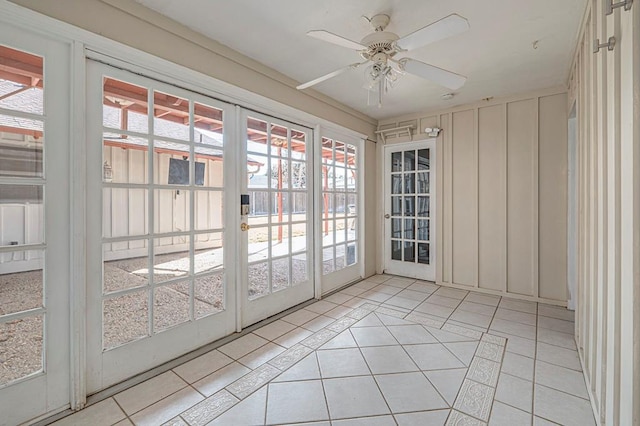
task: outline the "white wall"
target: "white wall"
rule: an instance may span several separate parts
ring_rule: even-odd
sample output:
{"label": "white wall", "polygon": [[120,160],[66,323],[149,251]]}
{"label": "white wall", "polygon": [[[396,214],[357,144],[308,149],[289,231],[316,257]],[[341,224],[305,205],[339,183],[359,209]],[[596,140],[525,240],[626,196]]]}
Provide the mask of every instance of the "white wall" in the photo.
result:
{"label": "white wall", "polygon": [[[494,294],[506,294],[521,298],[566,305],[567,295],[566,227],[567,219],[567,94],[560,88],[452,108],[448,110],[421,113],[380,121],[380,129],[410,124],[416,129],[414,139],[425,138],[424,128],[437,126],[443,129],[437,140],[437,193],[438,205],[436,278],[439,283],[462,288],[471,288]],[[406,135],[387,135],[387,144],[407,141]]]}
{"label": "white wall", "polygon": [[[640,102],[640,8],[636,1],[631,11],[616,9],[612,15],[605,16],[604,4],[610,0],[593,0],[587,8],[569,81],[569,110],[575,102],[577,109],[577,145],[578,227],[576,340],[596,417],[605,425],[640,425]],[[617,42],[613,51],[603,50],[593,53],[594,39],[606,40],[615,35]]]}

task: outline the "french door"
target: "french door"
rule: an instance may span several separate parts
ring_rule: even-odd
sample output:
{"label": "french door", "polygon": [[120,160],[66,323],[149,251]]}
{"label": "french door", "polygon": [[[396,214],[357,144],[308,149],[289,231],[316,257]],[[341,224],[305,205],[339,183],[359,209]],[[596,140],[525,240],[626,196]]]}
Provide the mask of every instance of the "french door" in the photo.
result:
{"label": "french door", "polygon": [[69,306],[70,256],[69,112],[69,76],[70,50],[68,45],[33,34],[3,22],[0,29],[0,152],[0,425],[15,425],[68,407],[70,400]]}
{"label": "french door", "polygon": [[313,298],[313,188],[312,133],[311,129],[245,110],[242,115],[243,135],[240,183],[246,208],[242,213],[241,234],[241,261],[245,262],[241,268],[242,325],[247,326],[309,299]]}
{"label": "french door", "polygon": [[234,223],[236,211],[235,167],[231,167],[234,147],[229,143],[234,111],[230,105],[166,84],[88,60],[88,197],[88,252],[87,387],[90,394],[234,332],[236,328],[235,237],[228,225]]}
{"label": "french door", "polygon": [[384,232],[385,273],[433,281],[435,280],[435,172],[435,138],[427,141],[386,146],[384,160],[385,164],[384,185],[385,190],[384,209]]}

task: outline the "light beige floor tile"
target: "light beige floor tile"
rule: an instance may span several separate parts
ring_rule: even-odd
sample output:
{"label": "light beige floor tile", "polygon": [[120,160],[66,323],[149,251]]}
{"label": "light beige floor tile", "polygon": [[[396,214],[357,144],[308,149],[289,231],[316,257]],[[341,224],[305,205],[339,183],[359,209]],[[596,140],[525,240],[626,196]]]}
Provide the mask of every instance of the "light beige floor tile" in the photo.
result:
{"label": "light beige floor tile", "polygon": [[383,324],[379,318],[375,313],[371,313],[366,316],[362,319],[352,325],[353,328],[362,327],[383,326]]}
{"label": "light beige floor tile", "polygon": [[323,298],[323,300],[340,305],[349,300],[354,297],[353,296],[349,294],[345,294],[343,289],[343,291],[336,293],[332,294],[332,295],[325,298]]}
{"label": "light beige floor tile", "polygon": [[505,309],[509,309],[515,311],[525,312],[529,314],[536,314],[538,311],[538,304],[535,302],[530,302],[525,300],[511,299],[507,297],[503,297],[500,301],[499,307]]}
{"label": "light beige floor tile", "polygon": [[281,318],[285,321],[295,325],[300,326],[305,323],[317,317],[319,314],[309,311],[305,309],[301,309]]}
{"label": "light beige floor tile", "polygon": [[582,371],[577,351],[571,350],[556,346],[550,345],[541,342],[537,342],[537,360],[544,361],[556,365],[572,369],[578,371]]}
{"label": "light beige floor tile", "polygon": [[55,426],[71,426],[82,425],[103,426],[112,425],[121,420],[125,419],[126,415],[112,398],[110,398],[90,406],[72,415],[66,417],[54,423]]}
{"label": "light beige floor tile", "polygon": [[426,326],[438,328],[442,327],[446,319],[441,317],[434,316],[429,314],[423,313],[418,312],[414,310],[409,314],[405,318],[406,320]]}
{"label": "light beige floor tile", "polygon": [[269,342],[267,340],[252,333],[250,333],[239,338],[217,349],[224,354],[234,359],[238,359]]}
{"label": "light beige floor tile", "polygon": [[289,348],[293,346],[303,340],[312,335],[311,331],[298,327],[274,340],[274,343]]}
{"label": "light beige floor tile", "polygon": [[219,351],[213,350],[181,365],[173,369],[177,374],[188,383],[192,383],[218,370],[226,365],[230,364],[234,360]]}
{"label": "light beige floor tile", "polygon": [[414,312],[416,311],[420,313],[423,313],[447,319],[455,309],[454,307],[448,307],[440,305],[430,303],[428,298],[427,300],[416,307]]}
{"label": "light beige floor tile", "polygon": [[193,386],[195,388],[204,395],[208,397],[219,391],[228,385],[251,371],[250,369],[236,362],[235,362],[226,366],[212,374],[194,383]]}
{"label": "light beige floor tile", "polygon": [[569,321],[574,321],[574,312],[562,307],[539,303],[538,306],[538,314],[542,316],[550,317],[564,320]]}
{"label": "light beige floor tile", "polygon": [[352,328],[351,332],[356,342],[360,347],[371,346],[394,345],[399,344],[386,327],[363,327],[361,328]]}
{"label": "light beige floor tile", "polygon": [[292,324],[282,320],[278,320],[273,322],[254,331],[253,333],[267,340],[273,340],[287,333],[296,328],[296,326]]}
{"label": "light beige floor tile", "polygon": [[[180,417],[176,417],[164,423],[162,426],[190,426]],[[129,423],[132,424],[134,423]]]}
{"label": "light beige floor tile", "polygon": [[444,426],[450,410],[446,409],[444,410],[438,410],[398,414],[394,415],[395,418],[399,426],[423,426],[427,425],[432,426]]}
{"label": "light beige floor tile", "polygon": [[258,368],[259,366],[272,359],[286,350],[287,349],[274,343],[270,342],[265,345],[246,355],[238,360],[238,362],[252,369]]}
{"label": "light beige floor tile", "polygon": [[443,330],[455,332],[454,329],[460,331],[461,328],[467,331],[458,334],[466,334],[472,330],[474,338],[479,340],[482,334],[488,332],[488,327],[482,327],[463,322],[453,320],[449,319],[442,328]]}
{"label": "light beige floor tile", "polygon": [[387,326],[388,329],[393,335],[399,343],[404,345],[409,344],[437,343],[438,342],[425,328],[420,325],[398,325],[396,326]]}
{"label": "light beige floor tile", "polygon": [[536,336],[536,327],[498,318],[494,318],[491,324],[490,329],[491,330],[513,335],[518,336],[529,339],[535,340]]}
{"label": "light beige floor tile", "polygon": [[172,371],[168,371],[115,395],[114,398],[127,414],[131,415],[147,407],[187,386],[187,383]]}
{"label": "light beige floor tile", "polygon": [[421,302],[425,300],[428,296],[428,295],[423,292],[414,290],[413,290],[409,288],[403,290],[395,296],[404,298]]}
{"label": "light beige floor tile", "polygon": [[557,426],[558,424],[541,418],[537,416],[534,416],[533,419],[533,426]]}
{"label": "light beige floor tile", "polygon": [[467,366],[469,366],[478,346],[479,342],[458,342],[444,343],[443,345],[451,352],[461,361]]}
{"label": "light beige floor tile", "polygon": [[407,290],[417,291],[423,293],[430,294],[436,291],[439,287],[440,286],[434,285],[436,284],[420,282],[418,281],[407,287]]}
{"label": "light beige floor tile", "polygon": [[269,394],[267,406],[267,413],[266,420],[267,424],[277,424],[299,422],[306,422],[328,420],[329,418],[327,407],[324,401],[324,395],[322,383],[319,379],[310,381],[275,383],[269,384]]}
{"label": "light beige floor tile", "polygon": [[357,347],[357,345],[351,334],[349,330],[345,330],[319,348],[322,350],[325,349],[334,349],[353,348]]}
{"label": "light beige floor tile", "polygon": [[[339,294],[345,295],[346,296],[350,296],[354,297],[359,295],[368,290],[354,286],[350,286],[340,291]],[[346,302],[342,302],[343,305]]]}
{"label": "light beige floor tile", "polygon": [[527,380],[533,380],[534,366],[534,359],[510,352],[505,352],[502,365],[502,371],[508,374]]}
{"label": "light beige floor tile", "polygon": [[436,370],[423,372],[425,375],[447,402],[452,407],[461,387],[467,371],[465,368],[459,368],[457,369]]}
{"label": "light beige floor tile", "polygon": [[262,425],[265,421],[267,390],[267,385],[232,407],[206,425],[209,426],[251,425]]}
{"label": "light beige floor tile", "polygon": [[361,349],[368,366],[373,374],[383,374],[420,371],[416,365],[399,344],[394,346],[366,347]]}
{"label": "light beige floor tile", "polygon": [[380,312],[376,311],[376,314],[383,324],[387,326],[413,325],[415,325],[415,323],[399,317],[390,315],[388,313]]}
{"label": "light beige floor tile", "polygon": [[572,322],[554,318],[543,316],[538,316],[538,327],[551,330],[569,334],[573,335],[575,331],[575,324]]}
{"label": "light beige floor tile", "polygon": [[449,318],[450,320],[454,320],[459,322],[482,327],[489,327],[492,320],[491,316],[484,315],[458,309],[453,312]]}
{"label": "light beige floor tile", "polygon": [[431,383],[427,380],[423,374],[419,372],[413,373],[406,373],[382,375],[376,375],[375,379],[385,399],[393,413],[400,413],[440,409],[444,409],[449,408],[447,404],[438,393]]}
{"label": "light beige floor tile", "polygon": [[468,301],[468,297],[461,302],[457,309],[489,316],[493,316],[497,308],[494,306],[479,303],[470,301]]}
{"label": "light beige floor tile", "polygon": [[516,322],[532,326],[536,326],[536,322],[537,316],[534,314],[518,311],[502,308],[498,308],[495,314],[495,318]]}
{"label": "light beige floor tile", "polygon": [[272,382],[298,381],[305,380],[313,380],[321,378],[316,353],[314,352],[303,359],[274,379]]}
{"label": "light beige floor tile", "polygon": [[371,376],[365,376],[361,377],[356,377],[328,379],[323,380],[324,388],[331,418],[336,420],[341,419],[365,416],[372,416],[390,413],[386,403],[375,382]]}
{"label": "light beige floor tile", "polygon": [[359,295],[360,298],[363,298],[372,301],[376,302],[381,303],[393,297],[393,295],[380,291],[372,290],[370,290],[366,292]]}
{"label": "light beige floor tile", "polygon": [[575,396],[585,399],[589,399],[587,390],[582,372],[577,371],[547,363],[542,361],[536,361],[535,381],[539,384],[558,390],[569,393]]}
{"label": "light beige floor tile", "polygon": [[576,347],[574,335],[556,331],[544,328],[538,328],[537,339],[540,343],[541,342],[556,346],[560,346],[567,349],[576,350]]}
{"label": "light beige floor tile", "polygon": [[421,300],[417,300],[405,298],[397,295],[383,302],[387,305],[404,308],[409,310],[413,309],[418,306],[421,302]]}
{"label": "light beige floor tile", "polygon": [[456,342],[467,341],[475,341],[479,339],[471,337],[465,334],[460,334],[443,330],[438,329],[427,326],[426,328],[429,333],[433,335],[439,342],[444,343]]}
{"label": "light beige floor tile", "polygon": [[305,307],[304,309],[320,314],[322,314],[338,306],[337,304],[325,300],[321,300],[316,302]]}
{"label": "light beige floor tile", "polygon": [[442,344],[423,344],[419,345],[411,345],[405,346],[405,349],[413,360],[421,370],[438,370],[450,368],[458,368],[465,367],[463,363],[459,360],[448,350]]}
{"label": "light beige floor tile", "polygon": [[512,406],[529,413],[532,411],[533,385],[532,381],[526,380],[503,373],[501,373],[495,395],[495,399],[499,401]]}
{"label": "light beige floor tile", "polygon": [[540,385],[535,385],[535,399],[534,414],[538,416],[566,426],[591,426],[595,425],[593,414],[589,401]]}
{"label": "light beige floor tile", "polygon": [[528,313],[533,314],[537,314],[537,306],[536,302],[532,302],[514,299],[503,297],[499,303],[499,307],[507,309],[519,311]]}
{"label": "light beige floor tile", "polygon": [[377,274],[366,278],[366,281],[370,281],[375,283],[380,284],[390,279],[394,278],[393,276],[384,274]]}
{"label": "light beige floor tile", "polygon": [[497,307],[500,301],[501,297],[499,296],[470,292],[464,300],[468,302],[473,302],[490,306]]}
{"label": "light beige floor tile", "polygon": [[322,378],[331,378],[352,376],[369,375],[370,371],[359,349],[355,348],[323,350],[317,351],[317,356]]}
{"label": "light beige floor tile", "polygon": [[440,289],[426,299],[427,303],[429,303],[447,307],[451,308],[455,308],[461,303],[461,299],[457,298],[447,297],[438,293],[443,289]]}
{"label": "light beige floor tile", "polygon": [[506,351],[515,353],[532,358],[536,357],[535,356],[536,350],[536,341],[505,333],[498,332],[494,330],[490,330],[489,333],[495,335],[503,337],[507,339],[506,347]]}
{"label": "light beige floor tile", "polygon": [[131,420],[138,426],[156,426],[165,422],[181,413],[204,399],[198,392],[191,388],[185,388],[131,416]]}
{"label": "light beige floor tile", "polygon": [[[352,419],[336,420],[332,421],[332,426],[396,426],[396,423],[391,415],[385,415],[387,416],[382,416],[364,417]],[[321,424],[316,425],[315,423],[313,424],[307,424],[304,426],[321,426]]]}
{"label": "light beige floor tile", "polygon": [[359,307],[366,303],[370,303],[370,301],[366,299],[359,297],[355,297],[353,298],[341,305],[347,307],[351,308],[355,308],[354,309]]}
{"label": "light beige floor tile", "polygon": [[[133,426],[133,423],[127,418],[126,418],[114,424],[113,426]],[[184,423],[184,425],[174,425],[176,426],[189,426]],[[173,425],[169,425],[172,426],[174,426]]]}
{"label": "light beige floor tile", "polygon": [[469,291],[452,288],[444,287],[440,287],[434,294],[434,295],[457,299],[461,300],[465,298],[469,293]]}
{"label": "light beige floor tile", "polygon": [[336,320],[333,318],[322,315],[320,315],[315,318],[303,324],[301,327],[316,333]]}
{"label": "light beige floor tile", "polygon": [[530,426],[532,421],[532,416],[531,414],[501,403],[495,400],[493,406],[489,423],[489,426]]}
{"label": "light beige floor tile", "polygon": [[312,352],[310,348],[301,344],[297,344],[288,349],[270,361],[269,360],[269,364],[275,367],[281,371],[284,371],[292,366]]}
{"label": "light beige floor tile", "polygon": [[351,308],[344,306],[337,306],[337,307],[331,310],[326,312],[324,315],[328,317],[330,317],[336,319],[340,318],[352,311],[352,308]]}

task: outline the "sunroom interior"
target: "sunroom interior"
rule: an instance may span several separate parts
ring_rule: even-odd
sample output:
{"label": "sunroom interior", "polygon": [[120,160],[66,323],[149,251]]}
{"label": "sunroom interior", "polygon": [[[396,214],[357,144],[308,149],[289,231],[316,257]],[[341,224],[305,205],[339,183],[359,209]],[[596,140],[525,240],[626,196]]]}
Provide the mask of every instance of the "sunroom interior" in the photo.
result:
{"label": "sunroom interior", "polygon": [[[548,425],[640,425],[640,104],[640,9],[632,0],[580,0],[476,4],[465,0],[431,3],[408,1],[299,2],[102,0],[0,0],[0,413],[0,424],[215,425],[292,424],[337,425]],[[387,31],[395,38],[383,62],[368,50],[348,51],[345,44]],[[427,48],[403,43],[432,24],[446,27],[448,20],[457,23],[448,40],[434,36]],[[451,78],[465,82],[454,89],[445,87]],[[376,65],[390,64],[380,78]]]}

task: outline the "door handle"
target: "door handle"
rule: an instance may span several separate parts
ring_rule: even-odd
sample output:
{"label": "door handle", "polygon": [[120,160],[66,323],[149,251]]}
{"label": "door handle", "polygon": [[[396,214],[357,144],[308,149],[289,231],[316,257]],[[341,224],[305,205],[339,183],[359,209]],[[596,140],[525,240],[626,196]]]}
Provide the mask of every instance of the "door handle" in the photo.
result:
{"label": "door handle", "polygon": [[390,215],[389,214],[385,214],[384,217],[384,218],[389,219],[390,217]]}
{"label": "door handle", "polygon": [[249,225],[246,223],[241,223],[241,231],[248,231],[250,229],[250,225]]}

